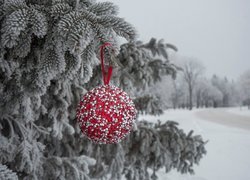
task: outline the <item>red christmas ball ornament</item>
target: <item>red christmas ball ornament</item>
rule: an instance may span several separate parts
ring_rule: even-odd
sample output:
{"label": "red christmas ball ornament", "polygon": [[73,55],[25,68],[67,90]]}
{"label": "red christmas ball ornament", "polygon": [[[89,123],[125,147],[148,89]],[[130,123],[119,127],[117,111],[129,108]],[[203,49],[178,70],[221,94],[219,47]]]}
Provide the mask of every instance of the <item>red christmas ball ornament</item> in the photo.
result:
{"label": "red christmas ball ornament", "polygon": [[93,89],[83,96],[78,108],[77,115],[78,121],[82,131],[89,139],[96,143],[103,143],[105,144],[110,143],[117,143],[122,139],[131,131],[134,121],[136,114],[135,106],[132,101],[127,94],[127,93],[116,87],[111,85],[103,85]]}
{"label": "red christmas ball ornament", "polygon": [[82,132],[91,140],[96,143],[103,144],[117,143],[121,141],[125,136],[129,134],[133,126],[136,115],[136,110],[133,102],[127,94],[119,88],[108,84],[112,73],[112,67],[109,67],[108,74],[107,76],[104,71],[103,54],[103,50],[105,46],[110,45],[109,43],[105,43],[101,48],[102,71],[103,73],[104,85],[99,86],[93,89],[84,95],[81,100],[78,106],[77,113],[77,119],[80,126]]}

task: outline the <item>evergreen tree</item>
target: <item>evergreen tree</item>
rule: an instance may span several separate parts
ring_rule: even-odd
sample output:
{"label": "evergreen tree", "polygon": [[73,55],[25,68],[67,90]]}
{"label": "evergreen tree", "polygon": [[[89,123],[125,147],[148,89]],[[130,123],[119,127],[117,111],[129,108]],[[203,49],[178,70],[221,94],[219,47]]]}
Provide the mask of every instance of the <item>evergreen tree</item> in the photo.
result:
{"label": "evergreen tree", "polygon": [[[175,168],[182,173],[193,172],[192,166],[198,163],[200,159],[206,152],[204,148],[205,143],[200,136],[187,135],[181,130],[177,128],[177,124],[173,122],[153,125],[146,122],[138,122],[138,129],[131,133],[121,144],[107,145],[95,145],[84,137],[83,138],[75,118],[75,110],[81,96],[89,89],[100,83],[99,46],[104,42],[112,42],[115,52],[120,54],[116,57],[110,57],[116,71],[113,83],[130,92],[136,97],[149,86],[160,80],[162,75],[175,75],[176,67],[167,60],[166,48],[174,46],[160,42],[146,45],[133,43],[136,35],[134,28],[128,23],[117,16],[117,7],[108,2],[97,3],[93,0],[53,0],[49,1],[45,0],[38,1],[30,0],[0,0],[0,28],[1,32],[0,41],[0,178],[11,179],[65,179],[69,180],[102,179],[120,179],[123,173],[129,179],[150,179],[146,168],[151,168],[155,171],[164,166],[168,170]],[[119,53],[116,41],[116,36],[121,36],[127,39],[130,43],[123,45]],[[165,57],[165,61],[154,59],[154,53]],[[155,179],[155,174],[151,177]]]}
{"label": "evergreen tree", "polygon": [[248,109],[250,109],[250,89],[249,91],[250,87],[250,70],[248,70],[244,72],[240,77],[238,81],[239,89],[240,98],[242,101],[242,105],[248,106]]}
{"label": "evergreen tree", "polygon": [[211,80],[213,86],[214,86],[221,92],[222,96],[222,100],[219,104],[219,106],[223,107],[227,107],[239,105],[240,104],[239,101],[240,97],[239,96],[239,92],[237,92],[236,85],[232,80],[232,82],[228,81],[228,79],[226,77],[224,78],[219,77],[215,75],[214,74]]}
{"label": "evergreen tree", "polygon": [[196,106],[197,108],[202,107],[214,107],[216,108],[222,102],[223,96],[223,95],[219,89],[213,85],[212,85],[211,81],[205,78],[200,78],[197,83],[197,85],[195,89],[196,102]]}

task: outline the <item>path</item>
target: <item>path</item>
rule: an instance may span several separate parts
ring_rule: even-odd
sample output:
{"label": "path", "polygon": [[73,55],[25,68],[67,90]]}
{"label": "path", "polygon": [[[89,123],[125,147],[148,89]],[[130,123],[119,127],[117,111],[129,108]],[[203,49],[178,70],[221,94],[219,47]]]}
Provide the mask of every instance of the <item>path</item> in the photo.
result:
{"label": "path", "polygon": [[228,126],[233,127],[239,128],[250,131],[250,117],[236,114],[228,112],[225,109],[221,108],[217,108],[219,109],[209,109],[198,111],[194,114],[198,117],[204,120],[206,120],[212,122],[217,123]]}

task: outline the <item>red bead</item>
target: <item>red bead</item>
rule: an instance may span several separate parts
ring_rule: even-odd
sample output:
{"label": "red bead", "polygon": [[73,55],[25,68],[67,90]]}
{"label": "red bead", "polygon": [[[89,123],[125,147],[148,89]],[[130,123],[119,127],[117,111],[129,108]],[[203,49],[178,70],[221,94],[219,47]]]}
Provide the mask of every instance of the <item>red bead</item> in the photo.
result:
{"label": "red bead", "polygon": [[136,110],[133,101],[128,97],[127,93],[116,87],[111,85],[103,85],[93,89],[83,96],[78,106],[77,113],[77,119],[81,129],[84,134],[91,140],[96,143],[103,144],[117,143],[121,141],[131,130],[136,116]]}

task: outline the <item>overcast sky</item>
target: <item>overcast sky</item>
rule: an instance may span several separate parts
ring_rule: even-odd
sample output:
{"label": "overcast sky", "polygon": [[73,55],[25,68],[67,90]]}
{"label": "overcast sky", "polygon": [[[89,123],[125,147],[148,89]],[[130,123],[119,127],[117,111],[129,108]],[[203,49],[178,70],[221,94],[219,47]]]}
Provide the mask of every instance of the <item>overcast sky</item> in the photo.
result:
{"label": "overcast sky", "polygon": [[119,16],[124,18],[129,22],[135,26],[139,34],[139,38],[144,41],[148,41],[151,37],[162,38],[167,42],[177,46],[181,55],[186,56],[194,57],[202,61],[206,69],[207,76],[210,76],[215,73],[221,76],[226,76],[235,79],[244,71],[250,68],[250,0],[153,0],[106,0],[113,2],[119,7],[120,11]]}

